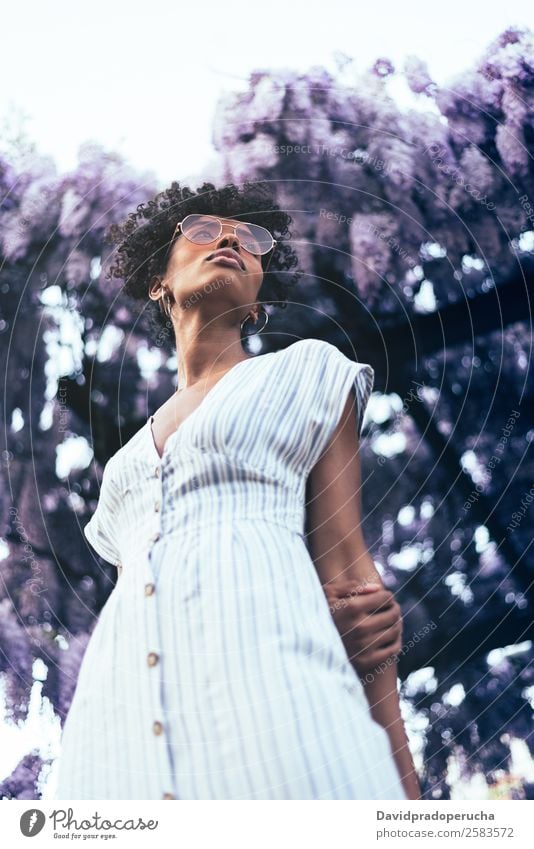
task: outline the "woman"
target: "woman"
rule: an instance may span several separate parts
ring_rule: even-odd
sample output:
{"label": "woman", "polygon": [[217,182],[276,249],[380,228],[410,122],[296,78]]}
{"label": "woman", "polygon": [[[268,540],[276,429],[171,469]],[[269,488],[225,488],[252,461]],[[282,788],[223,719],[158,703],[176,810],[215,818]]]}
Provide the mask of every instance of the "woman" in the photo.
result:
{"label": "woman", "polygon": [[[86,651],[64,730],[57,798],[96,799],[389,799],[418,798],[418,787],[399,711],[394,658],[401,645],[400,607],[382,585],[360,532],[358,439],[374,373],[369,365],[352,362],[326,341],[302,339],[282,350],[251,357],[241,343],[249,320],[259,332],[267,321],[266,304],[286,299],[296,258],[288,242],[288,218],[259,186],[203,186],[195,193],[174,183],[110,234],[120,248],[111,275],[125,279],[125,292],[162,310],[151,316],[157,333],[172,327],[176,344],[180,387],[106,464],[98,506],[84,533],[97,552],[118,567],[120,577],[102,611]],[[382,662],[386,672],[368,674]]]}

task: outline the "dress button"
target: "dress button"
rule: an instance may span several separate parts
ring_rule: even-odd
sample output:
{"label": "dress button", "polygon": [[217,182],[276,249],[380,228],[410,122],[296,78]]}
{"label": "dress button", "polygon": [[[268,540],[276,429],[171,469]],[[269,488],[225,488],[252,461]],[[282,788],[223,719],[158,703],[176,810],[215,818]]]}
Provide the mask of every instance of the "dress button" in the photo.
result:
{"label": "dress button", "polygon": [[154,721],[153,726],[153,733],[158,736],[162,734],[163,732],[163,727],[162,723],[158,721]]}
{"label": "dress button", "polygon": [[159,658],[158,654],[154,652],[150,652],[147,657],[147,662],[150,667],[155,666],[158,662]]}
{"label": "dress button", "polygon": [[162,797],[164,799],[174,799],[176,798],[174,794],[170,793],[164,793]]}
{"label": "dress button", "polygon": [[147,583],[145,586],[145,596],[150,596],[154,594],[155,590],[155,584],[153,583]]}
{"label": "dress button", "polygon": [[159,512],[160,510],[160,501],[156,501],[154,507],[155,512]]}
{"label": "dress button", "polygon": [[153,542],[157,542],[160,538],[160,534],[161,533],[157,532],[149,539]]}
{"label": "dress button", "polygon": [[160,476],[160,467],[158,466],[156,466],[154,472],[156,478],[159,478]]}

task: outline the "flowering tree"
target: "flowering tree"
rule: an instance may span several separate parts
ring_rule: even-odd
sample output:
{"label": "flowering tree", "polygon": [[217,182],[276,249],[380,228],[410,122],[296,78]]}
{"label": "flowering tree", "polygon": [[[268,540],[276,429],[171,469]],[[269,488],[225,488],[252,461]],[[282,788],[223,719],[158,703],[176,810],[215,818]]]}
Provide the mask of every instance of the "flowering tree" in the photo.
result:
{"label": "flowering tree", "polygon": [[[529,297],[532,291],[534,52],[531,32],[511,29],[490,45],[475,67],[444,88],[436,85],[419,59],[411,57],[400,74],[386,58],[358,76],[350,60],[341,56],[336,76],[321,70],[253,73],[248,91],[222,97],[214,121],[214,141],[219,153],[217,181],[267,180],[292,217],[303,271],[291,308],[270,320],[269,344],[288,343],[287,335],[324,337],[375,368],[376,381],[363,448],[365,535],[370,549],[403,607],[405,644],[398,663],[409,724],[423,735],[421,780],[429,798],[449,798],[451,757],[465,779],[480,773],[494,786],[512,769],[511,746],[516,738],[531,747],[532,562],[528,512],[534,494],[527,455],[533,429],[524,412],[534,388],[528,368],[531,342]],[[122,159],[90,144],[81,148],[78,169],[61,177],[51,162],[20,142],[0,159],[0,273],[2,360],[5,383],[2,503],[4,556],[0,602],[0,673],[10,722],[24,720],[36,681],[62,721],[67,713],[87,640],[116,577],[107,565],[88,550],[81,530],[95,507],[103,463],[146,419],[146,395],[152,393],[151,408],[173,392],[165,342],[148,353],[144,318],[120,297],[120,286],[104,278],[110,256],[102,238],[106,228],[157,191],[153,175],[134,175]],[[0,796],[37,799],[49,764],[33,751],[0,787]],[[401,110],[388,91],[394,81],[405,80],[416,98],[413,108]],[[146,354],[157,355],[157,378],[142,365]],[[76,447],[79,459],[67,461]]]}

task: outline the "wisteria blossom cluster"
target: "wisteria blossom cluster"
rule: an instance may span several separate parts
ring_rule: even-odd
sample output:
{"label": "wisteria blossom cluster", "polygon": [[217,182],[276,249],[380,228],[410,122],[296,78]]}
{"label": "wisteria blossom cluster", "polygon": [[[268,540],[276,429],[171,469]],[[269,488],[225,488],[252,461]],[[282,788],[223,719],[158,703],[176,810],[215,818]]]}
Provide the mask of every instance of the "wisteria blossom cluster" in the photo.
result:
{"label": "wisteria blossom cluster", "polygon": [[[215,143],[224,160],[224,175],[237,181],[253,176],[275,180],[281,201],[288,209],[297,210],[302,237],[316,247],[347,253],[341,267],[353,277],[357,290],[366,303],[391,312],[409,307],[425,276],[433,285],[438,304],[459,298],[462,281],[462,260],[467,254],[484,264],[480,280],[494,272],[503,278],[514,265],[513,240],[532,227],[525,199],[534,200],[532,153],[534,122],[534,39],[531,31],[511,28],[493,42],[471,69],[441,87],[433,81],[425,64],[413,55],[397,73],[389,60],[379,60],[366,72],[356,73],[349,62],[338,77],[318,67],[304,74],[288,71],[253,73],[247,92],[229,94],[219,103],[214,132]],[[411,108],[400,107],[387,88],[394,77],[403,78],[416,100]],[[332,212],[330,218],[320,214],[322,209]]]}

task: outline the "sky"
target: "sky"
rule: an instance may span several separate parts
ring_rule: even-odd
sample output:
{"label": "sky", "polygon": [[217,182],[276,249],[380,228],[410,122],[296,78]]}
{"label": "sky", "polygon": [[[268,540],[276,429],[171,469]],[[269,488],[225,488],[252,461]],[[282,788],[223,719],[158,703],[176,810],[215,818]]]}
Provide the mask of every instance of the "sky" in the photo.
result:
{"label": "sky", "polygon": [[264,5],[237,0],[173,3],[168,0],[127,0],[94,0],[89,4],[73,0],[27,0],[2,12],[4,35],[0,57],[0,120],[2,124],[18,115],[40,151],[52,156],[61,172],[76,166],[78,145],[94,139],[108,149],[122,152],[135,169],[152,171],[163,186],[173,179],[182,180],[204,168],[215,155],[211,142],[211,122],[218,97],[225,91],[245,89],[250,71],[285,67],[304,71],[315,64],[334,70],[336,50],[355,58],[357,69],[364,70],[380,57],[388,57],[399,69],[405,56],[413,53],[426,60],[433,78],[442,85],[469,66],[501,31],[512,25],[534,25],[534,15],[527,0],[510,0],[501,4],[452,0],[440,5],[416,0],[401,3],[385,0],[373,5],[350,0],[272,0]]}
{"label": "sky", "polygon": [[[497,35],[510,26],[534,26],[534,18],[528,0],[512,0],[493,6],[485,1],[448,0],[447,4],[432,4],[425,0],[384,0],[375,4],[343,0],[272,0],[265,4],[237,0],[172,3],[167,0],[105,0],[93,0],[90,4],[72,0],[27,0],[22,4],[11,4],[2,11],[3,36],[0,57],[0,147],[3,129],[21,123],[41,153],[51,155],[61,173],[75,167],[80,144],[94,140],[109,150],[121,152],[136,170],[153,172],[163,188],[172,179],[182,180],[204,168],[215,155],[210,139],[212,118],[218,98],[225,92],[246,89],[249,75],[254,70],[288,68],[303,71],[317,64],[334,71],[336,52],[353,56],[360,71],[386,56],[400,69],[405,57],[413,53],[426,61],[433,79],[442,86],[471,65]],[[37,695],[33,699],[27,728],[16,729],[1,721],[3,707],[0,703],[0,749],[4,755],[0,780],[12,770],[23,753],[39,742],[45,752],[58,753],[59,727]],[[55,777],[52,773],[44,795],[51,794]],[[37,670],[36,693],[42,671]],[[481,798],[477,788],[472,798]]]}

